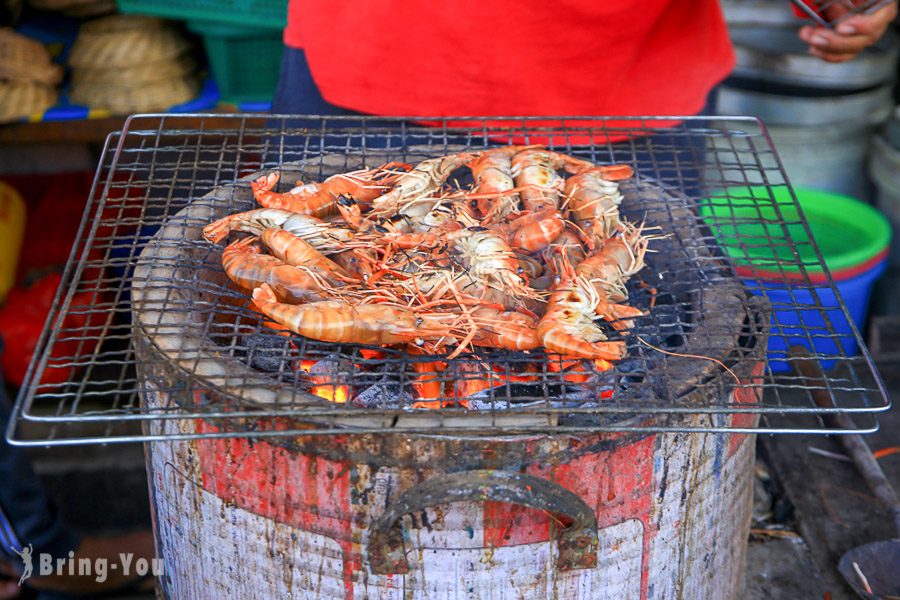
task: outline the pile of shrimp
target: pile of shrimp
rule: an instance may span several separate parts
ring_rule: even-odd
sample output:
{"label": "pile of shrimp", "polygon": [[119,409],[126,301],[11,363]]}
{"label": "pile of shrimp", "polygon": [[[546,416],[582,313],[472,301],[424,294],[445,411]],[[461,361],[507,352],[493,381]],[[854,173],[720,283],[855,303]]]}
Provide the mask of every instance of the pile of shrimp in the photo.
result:
{"label": "pile of shrimp", "polygon": [[[624,337],[642,311],[627,304],[626,281],[642,268],[649,238],[618,214],[622,196],[617,182],[634,176],[630,165],[603,166],[539,146],[508,146],[436,157],[413,166],[397,163],[336,175],[317,183],[301,183],[284,194],[275,191],[280,177],[276,171],[251,182],[254,198],[263,208],[226,216],[204,227],[204,238],[218,244],[237,231],[251,235],[230,242],[221,253],[223,270],[234,283],[251,293],[254,306],[275,326],[324,342],[396,346],[418,355],[441,354],[444,361],[480,347],[525,351],[541,349],[570,361],[588,360],[610,365],[627,354]],[[460,168],[470,168],[473,185],[448,185],[449,176]],[[424,368],[438,369],[437,360]]]}

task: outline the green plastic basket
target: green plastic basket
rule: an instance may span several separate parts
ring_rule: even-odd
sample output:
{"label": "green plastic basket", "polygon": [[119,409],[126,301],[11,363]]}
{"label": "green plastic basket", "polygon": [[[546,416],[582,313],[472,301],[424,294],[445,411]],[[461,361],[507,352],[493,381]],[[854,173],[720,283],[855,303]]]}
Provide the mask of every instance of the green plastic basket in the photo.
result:
{"label": "green plastic basket", "polygon": [[209,60],[212,73],[217,84],[223,101],[237,104],[257,102],[268,102],[272,100],[278,82],[283,43],[280,31],[232,26],[215,23],[193,21],[188,23],[188,28],[202,37]]}
{"label": "green plastic basket", "polygon": [[188,21],[209,21],[239,25],[282,29],[286,26],[287,0],[116,0],[120,11],[124,13],[143,14]]}

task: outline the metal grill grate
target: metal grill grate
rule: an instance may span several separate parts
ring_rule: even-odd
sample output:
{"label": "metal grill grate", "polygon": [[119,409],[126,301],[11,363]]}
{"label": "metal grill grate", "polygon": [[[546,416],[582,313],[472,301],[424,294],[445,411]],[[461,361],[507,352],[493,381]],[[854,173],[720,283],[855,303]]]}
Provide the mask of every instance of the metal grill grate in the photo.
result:
{"label": "metal grill grate", "polygon": [[[890,408],[883,385],[843,303],[828,305],[829,274],[821,284],[814,273],[823,265],[791,191],[779,191],[788,183],[762,124],[752,118],[582,118],[562,120],[503,118],[434,121],[426,127],[389,119],[344,117],[322,119],[258,115],[140,115],[108,138],[59,298],[17,402],[8,437],[17,444],[63,444],[151,440],[166,437],[282,436],[366,432],[389,432],[482,435],[608,431],[713,431],[830,432],[821,415],[836,411],[855,413],[861,431],[876,429],[875,413]],[[623,214],[666,235],[652,244],[646,267],[629,285],[630,303],[649,312],[625,338],[629,356],[608,372],[574,373],[545,355],[494,351],[460,355],[433,377],[447,382],[446,406],[437,410],[416,408],[413,363],[434,360],[396,350],[329,344],[273,334],[249,306],[247,295],[228,282],[220,267],[221,247],[202,240],[199,230],[217,216],[254,207],[248,181],[261,171],[278,170],[285,182],[320,180],[330,175],[395,160],[410,163],[467,148],[510,142],[537,143],[600,163],[631,163],[637,175],[623,186]],[[829,372],[821,383],[810,382],[790,371],[784,354],[773,354],[763,369],[766,336],[783,346],[805,345]],[[768,248],[767,284],[748,272],[741,254]],[[824,385],[836,407],[816,407],[809,391]],[[355,402],[335,404],[322,398],[347,385]],[[755,213],[741,212],[747,186],[755,186]],[[790,286],[780,299],[762,292],[772,282]],[[745,226],[765,217],[766,233],[746,233]],[[315,379],[299,367],[302,360],[318,363]],[[800,324],[782,322],[784,312],[803,315]],[[178,427],[202,418],[202,427]],[[478,393],[460,382],[477,382]],[[860,348],[848,356],[846,343]]]}

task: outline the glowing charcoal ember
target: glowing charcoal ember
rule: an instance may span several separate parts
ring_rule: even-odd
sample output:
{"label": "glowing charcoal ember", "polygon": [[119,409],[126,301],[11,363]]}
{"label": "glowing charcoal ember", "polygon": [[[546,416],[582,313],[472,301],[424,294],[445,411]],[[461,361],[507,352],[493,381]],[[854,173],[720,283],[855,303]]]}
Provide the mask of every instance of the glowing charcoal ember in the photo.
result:
{"label": "glowing charcoal ember", "polygon": [[[454,380],[454,393],[462,406],[469,407],[468,398],[504,385],[509,381],[486,367],[482,362],[465,362],[458,365],[453,374]],[[485,394],[490,397],[489,393]]]}
{"label": "glowing charcoal ember", "polygon": [[308,374],[308,378],[315,384],[309,388],[310,393],[332,402],[339,403],[347,403],[351,392],[349,385],[337,383],[343,381],[351,381],[357,369],[353,364],[334,355],[330,355],[317,361],[304,359],[299,362],[298,369]]}
{"label": "glowing charcoal ember", "polygon": [[324,386],[314,386],[309,389],[311,393],[324,399],[337,403],[343,403],[347,402],[349,394],[349,388],[345,385],[332,386],[328,385]]}
{"label": "glowing charcoal ember", "polygon": [[359,348],[359,352],[363,359],[369,361],[380,360],[385,357],[385,352],[381,350],[372,349],[368,348]]}
{"label": "glowing charcoal ember", "polygon": [[[436,407],[440,407],[440,403],[430,402],[443,396],[446,379],[443,373],[446,368],[446,363],[442,361],[416,361],[409,364],[414,372],[412,386],[419,401],[412,408],[431,408],[433,403]],[[418,351],[411,349],[412,353],[418,354]]]}
{"label": "glowing charcoal ember", "polygon": [[508,382],[521,383],[533,382],[539,378],[538,367],[532,363],[528,363],[524,365],[516,365],[516,369],[511,369],[505,368],[499,365],[494,365],[491,367],[498,378],[502,379],[504,383]]}
{"label": "glowing charcoal ember", "polygon": [[593,363],[596,370],[600,372],[606,371],[613,368],[613,363],[602,359],[596,359]]}
{"label": "glowing charcoal ember", "polygon": [[[422,400],[412,403],[412,409],[427,409],[431,410],[450,407],[457,406],[457,402],[452,400],[435,400],[421,401]],[[465,408],[469,407],[465,401],[459,401]]]}

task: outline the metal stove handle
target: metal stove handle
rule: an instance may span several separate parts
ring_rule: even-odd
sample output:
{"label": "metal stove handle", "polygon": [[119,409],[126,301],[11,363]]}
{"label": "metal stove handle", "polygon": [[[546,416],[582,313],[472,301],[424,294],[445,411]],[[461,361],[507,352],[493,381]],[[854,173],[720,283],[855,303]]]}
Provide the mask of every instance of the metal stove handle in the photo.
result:
{"label": "metal stove handle", "polygon": [[593,511],[578,495],[548,480],[523,473],[492,470],[473,470],[435,477],[407,490],[377,519],[372,523],[369,530],[368,553],[371,570],[376,574],[404,574],[410,571],[403,544],[402,517],[431,506],[453,502],[488,500],[517,504],[561,515],[568,526],[557,528],[558,559],[557,568],[562,571],[595,567],[597,563],[598,534],[596,516]]}

